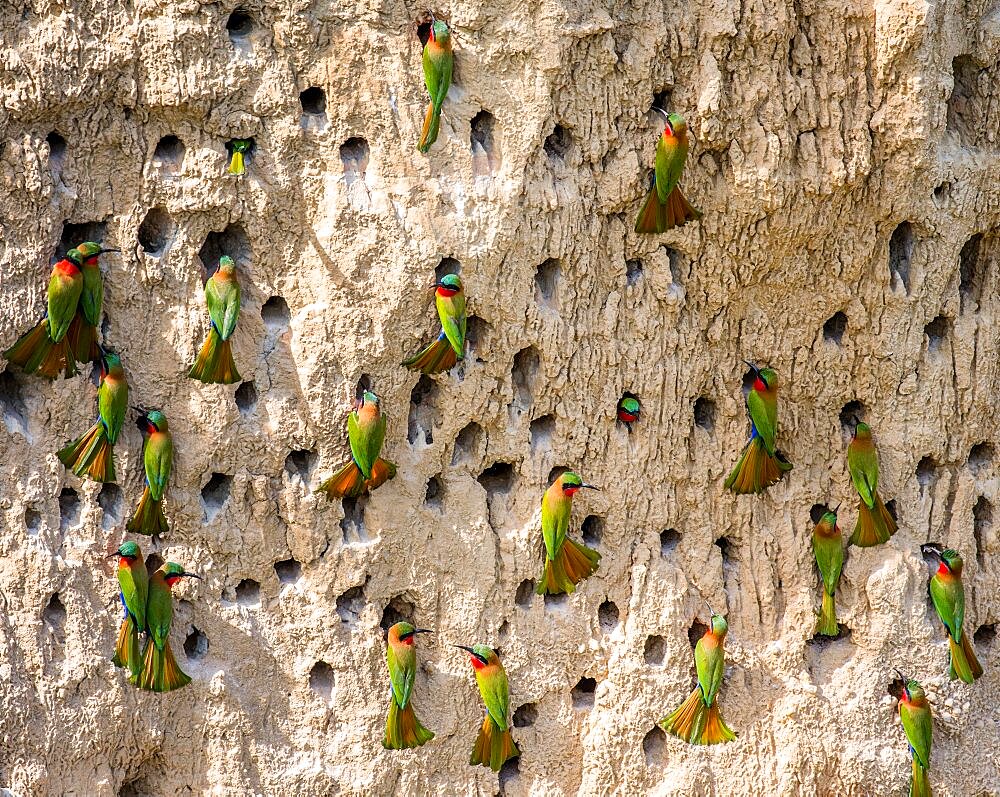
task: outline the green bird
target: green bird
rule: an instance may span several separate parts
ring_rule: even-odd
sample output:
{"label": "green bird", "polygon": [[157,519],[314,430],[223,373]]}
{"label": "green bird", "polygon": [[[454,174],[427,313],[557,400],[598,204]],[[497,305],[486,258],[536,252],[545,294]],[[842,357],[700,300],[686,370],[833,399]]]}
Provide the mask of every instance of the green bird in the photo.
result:
{"label": "green bird", "polygon": [[641,404],[639,398],[633,393],[626,391],[619,401],[616,410],[617,420],[625,426],[630,434],[632,430],[632,424],[639,420],[641,411]]}
{"label": "green bird", "polygon": [[168,531],[168,525],[162,509],[162,499],[167,486],[172,466],[173,452],[172,438],[165,415],[157,409],[141,415],[136,422],[144,437],[143,456],[146,483],[142,496],[132,517],[128,522],[127,527],[128,532],[150,535],[162,535]]}
{"label": "green bird", "polygon": [[839,626],[836,615],[835,594],[841,575],[844,559],[841,532],[837,524],[837,515],[835,510],[826,512],[815,526],[812,535],[812,543],[815,559],[823,581],[822,607],[819,616],[816,633],[823,636],[839,636]]}
{"label": "green bird", "polygon": [[104,290],[102,277],[98,259],[101,254],[108,252],[120,252],[120,249],[105,249],[95,242],[85,242],[76,247],[85,258],[82,264],[83,285],[77,310],[68,334],[73,354],[78,362],[88,362],[97,360],[100,355],[100,348],[98,342],[98,332],[102,319]]}
{"label": "green bird", "polygon": [[702,214],[688,202],[681,189],[679,183],[685,165],[689,147],[687,123],[681,115],[676,113],[667,114],[659,108],[653,108],[665,117],[665,127],[657,143],[655,159],[654,182],[639,213],[635,227],[635,233],[658,234],[701,218]]}
{"label": "green bird", "polygon": [[84,260],[84,254],[75,248],[68,251],[65,257],[53,266],[47,290],[47,314],[38,324],[19,338],[3,355],[11,364],[21,368],[27,375],[36,373],[51,379],[57,378],[61,370],[67,378],[76,374],[76,362],[68,336],[71,325],[75,317],[84,282],[81,270]]}
{"label": "green bird", "polygon": [[962,581],[963,559],[954,549],[942,549],[938,544],[930,543],[921,546],[921,552],[934,556],[939,562],[938,570],[929,580],[929,592],[937,614],[948,634],[950,657],[949,675],[952,680],[959,679],[970,685],[983,674],[983,669],[964,629],[965,594]]}
{"label": "green bird", "polygon": [[231,156],[228,172],[235,175],[243,175],[245,172],[245,159],[248,155],[252,142],[250,139],[233,139],[230,144]]}
{"label": "green bird", "polygon": [[386,430],[386,419],[380,410],[380,401],[377,395],[370,391],[365,391],[348,417],[348,436],[352,457],[340,469],[322,483],[316,491],[324,493],[332,500],[346,497],[355,498],[377,488],[396,475],[396,465],[380,457]]}
{"label": "green bird", "polygon": [[135,542],[125,541],[109,558],[118,558],[117,576],[120,588],[120,597],[124,610],[124,618],[119,631],[113,663],[117,666],[130,670],[130,679],[134,682],[138,678],[142,670],[142,661],[139,648],[139,635],[146,632],[146,612],[148,596],[149,577],[140,548]]}
{"label": "green bird", "polygon": [[143,655],[143,668],[136,683],[141,688],[157,692],[167,692],[187,685],[192,679],[181,670],[174,657],[169,641],[169,634],[173,615],[171,592],[172,586],[183,577],[202,578],[198,575],[186,571],[183,567],[173,562],[166,562],[154,573],[149,582],[146,616],[148,635]]}
{"label": "green bird", "polygon": [[487,646],[479,644],[472,647],[456,646],[469,654],[479,690],[487,709],[487,713],[474,746],[469,764],[487,766],[495,772],[499,771],[507,760],[519,756],[521,752],[511,737],[510,725],[508,677],[496,652]]}
{"label": "green bird", "polygon": [[428,629],[417,628],[406,622],[400,622],[393,625],[388,632],[387,659],[391,685],[390,703],[383,746],[387,749],[404,749],[418,747],[434,738],[434,733],[424,728],[415,715],[411,698],[416,671],[415,636],[421,633],[429,633]]}
{"label": "green bird", "polygon": [[450,30],[446,22],[432,18],[432,23],[428,39],[424,47],[422,60],[425,84],[430,96],[430,103],[427,109],[418,148],[420,152],[427,153],[438,137],[441,110],[450,86],[453,67],[453,54]]}
{"label": "green bird", "polygon": [[900,674],[904,683],[898,703],[899,714],[908,743],[912,761],[912,770],[909,797],[931,797],[931,790],[928,777],[930,762],[932,738],[932,717],[930,705],[920,684],[915,680],[906,678]]}
{"label": "green bird", "polygon": [[98,419],[85,434],[59,451],[57,455],[64,465],[79,477],[88,476],[97,482],[116,482],[113,448],[120,436],[128,406],[128,384],[118,355],[104,351],[99,361],[101,382],[98,391]]}
{"label": "green bird", "polygon": [[241,306],[241,290],[235,271],[235,263],[230,256],[221,256],[217,270],[205,284],[204,293],[211,321],[210,329],[195,363],[189,372],[188,377],[210,384],[231,384],[241,381],[232,355],[231,338],[236,328]]}
{"label": "green bird", "polygon": [[569,594],[575,591],[576,585],[596,571],[601,557],[597,551],[569,539],[567,535],[571,513],[573,495],[581,489],[601,489],[584,482],[577,474],[567,471],[559,476],[546,491],[542,499],[541,522],[545,551],[545,561],[543,573],[536,589],[536,594]]}
{"label": "green bird", "polygon": [[751,363],[747,362],[754,374],[755,378],[746,400],[747,409],[751,424],[751,436],[736,466],[724,483],[725,487],[738,494],[760,493],[780,479],[793,467],[776,448],[777,424],[777,404],[778,376],[770,367],[759,369]]}
{"label": "green bird", "polygon": [[437,339],[413,356],[403,361],[402,365],[425,374],[433,374],[449,370],[459,360],[463,360],[467,328],[466,301],[461,279],[457,275],[448,274],[435,284],[435,302],[442,329]]}
{"label": "green bird", "polygon": [[869,547],[886,542],[897,530],[897,524],[886,508],[877,491],[879,476],[879,467],[878,456],[872,437],[871,429],[868,424],[857,421],[854,433],[847,454],[849,472],[860,499],[858,508],[859,514],[850,542],[860,547]]}
{"label": "green bird", "polygon": [[724,674],[725,664],[724,641],[729,627],[723,615],[712,614],[710,627],[696,645],[695,656],[697,683],[692,693],[674,712],[660,720],[660,726],[666,731],[691,744],[715,744],[735,740],[736,734],[725,724],[717,700]]}

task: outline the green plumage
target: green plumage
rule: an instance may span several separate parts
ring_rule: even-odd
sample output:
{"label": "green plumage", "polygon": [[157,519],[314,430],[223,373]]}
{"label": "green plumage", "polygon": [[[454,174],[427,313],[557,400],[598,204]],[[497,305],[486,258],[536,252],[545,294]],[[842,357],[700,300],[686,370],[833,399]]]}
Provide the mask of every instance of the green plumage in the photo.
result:
{"label": "green plumage", "polygon": [[[772,389],[764,392],[753,389],[747,396],[747,407],[753,425],[764,444],[767,452],[770,456],[774,456],[776,451],[777,415],[777,394]],[[759,377],[770,388],[777,383],[777,374],[771,369],[766,367],[760,370]]]}
{"label": "green plumage", "polygon": [[[936,573],[930,578],[929,587],[930,594],[938,616],[952,638],[956,643],[960,643],[963,629],[965,595],[961,578],[951,574]],[[944,556],[950,553],[957,557],[957,553],[950,549],[941,554]]]}
{"label": "green plumage", "polygon": [[[363,419],[356,410],[348,416],[348,436],[352,455],[365,480],[371,479],[373,466],[378,459],[383,446],[386,429],[386,417],[382,414],[367,415]],[[366,390],[363,396],[364,402],[378,404],[378,397]]]}
{"label": "green plumage", "polygon": [[436,339],[414,355],[403,361],[402,365],[426,374],[433,374],[449,370],[459,360],[463,359],[467,329],[466,300],[461,280],[457,275],[447,274],[436,284],[435,303],[442,330]]}
{"label": "green plumage", "polygon": [[477,685],[490,717],[500,730],[504,731],[508,729],[509,715],[509,688],[507,675],[495,652],[485,645],[477,645],[472,647],[476,653],[485,658],[493,660],[489,666],[476,670]]}
{"label": "green plumage", "polygon": [[[725,658],[724,649],[721,644],[707,644],[704,637],[696,643],[695,652],[696,673],[705,706],[711,706],[717,695],[722,683],[725,667]],[[711,620],[713,634],[722,637],[728,630],[728,625],[724,617],[720,615],[714,615]]]}
{"label": "green plumage", "polygon": [[457,359],[463,359],[467,327],[466,302],[464,293],[460,291],[456,294],[450,297],[437,294],[436,299],[436,307],[443,331],[455,354]]}
{"label": "green plumage", "polygon": [[[655,186],[660,203],[665,204],[670,194],[679,183],[685,165],[689,147],[686,135],[681,137],[663,135],[658,140],[655,157]],[[682,116],[672,112],[668,117],[668,121],[672,128],[686,128],[686,124]]]}
{"label": "green plumage", "polygon": [[143,670],[136,684],[142,688],[158,692],[167,692],[187,685],[192,680],[177,664],[169,643],[169,634],[172,622],[172,609],[171,584],[182,577],[194,575],[185,572],[181,565],[168,561],[156,571],[150,579],[146,615],[147,626],[149,635],[143,655]]}
{"label": "green plumage", "polygon": [[927,776],[930,766],[932,739],[932,716],[930,706],[919,683],[914,680],[909,680],[904,687],[904,691],[899,703],[899,714],[914,763],[910,791],[911,797],[930,797],[930,789]]}
{"label": "green plumage", "polygon": [[95,327],[100,325],[103,308],[103,300],[104,294],[103,281],[99,265],[96,261],[96,255],[102,251],[100,245],[95,242],[86,242],[78,247],[79,251],[86,256],[82,268],[83,285],[79,303],[79,308],[86,322]]}
{"label": "green plumage", "polygon": [[874,497],[878,487],[879,473],[878,459],[870,428],[866,423],[857,423],[855,434],[848,448],[848,467],[852,482],[860,497],[870,509],[874,507],[875,501]]}
{"label": "green plumage", "polygon": [[83,256],[77,249],[68,251],[66,260],[56,264],[52,272],[47,290],[47,309],[50,340],[60,343],[66,335],[75,315],[83,288],[84,280],[80,268],[83,262]]}
{"label": "green plumage", "polygon": [[837,515],[833,512],[826,512],[813,530],[812,543],[815,560],[823,581],[823,589],[822,606],[817,627],[817,633],[829,636],[838,636],[839,626],[836,617],[835,594],[841,575],[844,559],[844,552],[840,530],[837,525]]}
{"label": "green plumage", "polygon": [[124,603],[126,614],[113,661],[117,666],[129,669],[131,679],[137,678],[141,671],[142,664],[139,652],[139,634],[145,633],[149,578],[141,551],[136,543],[130,541],[122,544],[116,553],[119,558],[117,574],[122,602]]}
{"label": "green plumage", "polygon": [[224,256],[220,259],[219,268],[206,283],[205,288],[206,302],[212,323],[223,341],[228,340],[235,330],[240,310],[241,300],[241,289],[235,274],[235,264],[231,257]]}
{"label": "green plumage", "polygon": [[547,558],[552,560],[556,558],[566,539],[571,515],[572,503],[569,497],[564,496],[561,492],[547,491],[543,498],[541,512],[541,520],[542,532]]}
{"label": "green plumage", "polygon": [[166,419],[162,412],[154,411],[148,413],[148,420],[157,427],[147,434],[144,444],[143,459],[147,483],[149,487],[151,497],[156,501],[161,501],[168,483],[172,466],[173,445]]}
{"label": "green plumage", "polygon": [[428,40],[423,49],[422,62],[425,85],[430,96],[430,103],[427,110],[420,140],[418,144],[419,151],[426,153],[436,140],[439,130],[441,110],[451,82],[453,67],[453,54],[449,27],[444,21],[436,20],[432,25]]}
{"label": "green plumage", "polygon": [[409,702],[416,674],[416,661],[415,648],[411,645],[395,645],[389,644],[387,652],[387,660],[393,697],[397,705],[401,708],[405,708]]}
{"label": "green plumage", "polygon": [[115,353],[106,353],[105,360],[107,371],[107,375],[102,381],[98,391],[98,408],[101,421],[106,431],[108,441],[111,445],[115,444],[120,436],[128,406],[128,387],[120,359]]}

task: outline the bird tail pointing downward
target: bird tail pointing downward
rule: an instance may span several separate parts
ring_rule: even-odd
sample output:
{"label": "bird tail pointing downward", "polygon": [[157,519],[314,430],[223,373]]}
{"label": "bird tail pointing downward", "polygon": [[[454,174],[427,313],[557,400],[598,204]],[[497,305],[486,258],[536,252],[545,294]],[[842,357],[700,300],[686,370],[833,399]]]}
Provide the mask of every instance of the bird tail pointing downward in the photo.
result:
{"label": "bird tail pointing downward", "polygon": [[748,443],[734,469],[725,481],[724,486],[738,494],[760,493],[781,479],[784,474],[791,469],[792,465],[783,459],[777,452],[773,455],[768,452],[761,437],[755,433]]}
{"label": "bird tail pointing downward", "polygon": [[57,455],[66,467],[79,477],[89,476],[93,480],[104,483],[116,481],[114,466],[113,447],[109,441],[103,424],[99,419],[85,434],[59,451]]}
{"label": "bird tail pointing downward", "polygon": [[131,679],[137,678],[142,670],[142,659],[140,655],[138,630],[131,614],[127,612],[121,626],[117,640],[115,654],[112,661],[116,666],[129,670]]}
{"label": "bird tail pointing downward", "polygon": [[437,339],[413,356],[403,361],[402,365],[425,374],[435,374],[451,369],[457,361],[457,354],[442,331]]}
{"label": "bird tail pointing downward", "polygon": [[929,782],[928,774],[928,770],[923,768],[914,756],[912,759],[912,769],[911,784],[909,793],[909,797],[932,797],[932,793]]}
{"label": "bird tail pointing downward", "polygon": [[382,744],[385,749],[406,749],[420,746],[434,738],[434,733],[425,728],[416,717],[411,700],[404,708],[399,708],[395,697],[390,697],[390,705],[386,723],[386,731]]}
{"label": "bird tail pointing downward", "polygon": [[873,507],[869,508],[862,498],[859,502],[859,513],[855,528],[850,539],[850,543],[859,547],[870,547],[884,543],[897,531],[897,524],[888,511],[877,492],[873,492]]}
{"label": "bird tail pointing downward", "polygon": [[555,559],[546,558],[545,567],[541,581],[536,590],[536,594],[569,594],[575,591],[575,586],[596,571],[601,557],[598,552],[567,538],[557,553]]}
{"label": "bird tail pointing downward", "polygon": [[983,670],[964,630],[962,630],[960,643],[956,643],[950,634],[948,635],[950,658],[950,676],[953,680],[957,678],[970,685],[983,674]]}
{"label": "bird tail pointing downward", "polygon": [[835,637],[839,635],[839,627],[836,616],[835,595],[827,593],[824,588],[822,598],[822,605],[817,626],[816,633],[821,635]]}
{"label": "bird tail pointing downward", "polygon": [[418,146],[418,150],[423,153],[427,153],[436,140],[439,132],[441,109],[431,102],[428,106],[423,125],[421,137]]}
{"label": "bird tail pointing downward", "polygon": [[59,376],[60,371],[64,371],[67,378],[76,374],[76,363],[66,335],[58,344],[50,339],[48,319],[44,319],[19,338],[3,355],[10,363],[20,368],[27,374],[37,373],[52,380]]}
{"label": "bird tail pointing downward", "polygon": [[469,764],[487,766],[495,772],[499,771],[507,760],[520,755],[520,751],[513,741],[509,727],[505,731],[501,729],[488,713],[475,743]]}
{"label": "bird tail pointing downward", "polygon": [[195,363],[189,372],[188,377],[210,384],[233,384],[242,380],[237,370],[232,354],[231,341],[222,339],[212,324]]}
{"label": "bird tail pointing downward", "polygon": [[162,501],[158,501],[152,498],[149,487],[147,484],[132,518],[128,521],[127,530],[133,533],[149,535],[164,535],[168,530],[168,525],[162,509]]}
{"label": "bird tail pointing downward", "polygon": [[142,672],[137,680],[137,685],[141,688],[158,692],[167,692],[184,686],[191,682],[191,678],[181,670],[174,657],[168,639],[164,641],[163,649],[158,648],[153,640],[149,639],[146,644],[143,660]]}

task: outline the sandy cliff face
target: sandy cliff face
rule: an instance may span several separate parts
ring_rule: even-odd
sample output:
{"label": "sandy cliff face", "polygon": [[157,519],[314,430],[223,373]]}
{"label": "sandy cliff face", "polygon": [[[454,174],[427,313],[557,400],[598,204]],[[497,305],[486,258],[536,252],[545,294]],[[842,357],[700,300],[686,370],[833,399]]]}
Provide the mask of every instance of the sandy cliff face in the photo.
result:
{"label": "sandy cliff face", "polygon": [[[166,697],[134,691],[109,661],[119,618],[114,574],[106,562],[141,491],[140,434],[130,419],[118,452],[118,488],[69,477],[53,452],[93,422],[95,388],[87,375],[56,382],[0,373],[0,781],[12,794],[678,794],[868,795],[905,792],[909,769],[906,743],[885,691],[895,666],[917,675],[932,695],[936,717],[932,783],[943,796],[997,794],[1000,580],[997,448],[1000,436],[997,308],[1000,12],[984,2],[931,4],[458,2],[444,9],[456,30],[456,74],[430,157],[415,152],[426,100],[413,21],[425,9],[407,4],[249,3],[235,20],[229,4],[20,0],[0,10],[0,344],[6,346],[42,314],[48,267],[57,248],[96,236],[125,252],[106,257],[106,344],[122,354],[134,404],[166,411],[178,453],[167,505],[172,528],[156,552],[206,576],[177,588],[174,645],[194,684]],[[841,524],[849,533],[856,512],[845,464],[845,421],[855,411],[873,424],[901,531],[884,547],[850,552],[838,601],[845,638],[822,644],[812,638],[819,591],[809,543],[813,505],[843,503]],[[709,604],[729,614],[729,667],[720,700],[740,740],[711,750],[687,747],[654,727],[692,688],[691,632]],[[539,498],[556,466],[571,466],[605,491],[577,497],[572,528],[602,552],[601,570],[568,599],[546,601],[530,592],[540,570]],[[720,485],[745,442],[742,359],[770,363],[782,378],[780,445],[796,468],[762,498],[730,496]],[[310,492],[343,458],[345,409],[362,379],[378,391],[390,420],[386,451],[400,475],[366,501],[330,504]],[[659,238],[631,233],[660,127],[653,102],[685,114],[695,135],[683,184],[705,219]],[[967,624],[988,672],[974,687],[947,682],[945,640],[929,606],[919,544],[931,539],[959,548],[966,560]],[[419,751],[388,754],[379,746],[388,697],[382,624],[402,614],[437,632],[420,640],[416,707],[437,738]],[[483,712],[467,661],[450,643],[497,645],[508,667],[521,760],[500,777],[466,763]],[[201,279],[222,252],[237,258],[245,299],[234,351],[244,384],[205,387],[184,376],[207,329]],[[397,364],[437,330],[426,288],[436,270],[460,270],[470,298],[472,353],[452,376],[419,380]],[[252,136],[256,149],[244,180],[225,174],[227,140]],[[646,415],[629,436],[613,419],[624,389],[640,395]]]}

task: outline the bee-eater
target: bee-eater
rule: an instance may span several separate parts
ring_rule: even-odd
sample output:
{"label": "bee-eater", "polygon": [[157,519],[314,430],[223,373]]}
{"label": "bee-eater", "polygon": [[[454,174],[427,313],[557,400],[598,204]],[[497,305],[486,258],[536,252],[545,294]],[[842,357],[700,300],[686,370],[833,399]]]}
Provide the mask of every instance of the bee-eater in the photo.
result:
{"label": "bee-eater", "polygon": [[543,574],[536,590],[536,594],[568,594],[574,592],[576,585],[596,571],[601,557],[599,553],[568,538],[567,534],[571,513],[573,495],[581,489],[600,489],[592,485],[584,483],[580,476],[572,472],[565,472],[556,479],[545,492],[542,501],[541,522],[546,556]]}
{"label": "bee-eater", "polygon": [[695,660],[698,683],[689,697],[670,715],[660,720],[660,724],[663,729],[691,744],[715,744],[734,740],[737,736],[726,724],[721,714],[717,700],[724,674],[725,664],[724,641],[729,627],[723,615],[712,614],[710,627],[695,646]]}
{"label": "bee-eater", "polygon": [[929,580],[929,591],[936,611],[948,634],[950,657],[949,675],[952,680],[958,679],[971,684],[983,674],[983,669],[963,628],[965,595],[962,581],[963,559],[954,549],[942,549],[939,545],[931,543],[921,546],[922,552],[932,554],[939,562],[938,570]]}
{"label": "bee-eater", "polygon": [[139,634],[146,632],[146,614],[149,579],[144,560],[139,546],[135,542],[125,541],[109,558],[118,558],[117,576],[120,587],[120,596],[125,612],[117,640],[113,662],[116,666],[128,669],[130,673],[130,680],[134,681],[142,672],[142,662],[139,646]]}
{"label": "bee-eater", "polygon": [[442,329],[437,339],[413,356],[403,361],[402,365],[425,374],[433,374],[448,370],[454,366],[457,361],[464,358],[464,352],[467,324],[465,296],[461,280],[457,275],[448,274],[435,284],[435,302]]}
{"label": "bee-eater", "polygon": [[909,797],[931,797],[931,790],[928,777],[930,763],[932,736],[932,717],[930,705],[920,684],[915,680],[903,677],[904,684],[899,700],[898,708],[900,717],[907,739],[912,760],[912,772]]}
{"label": "bee-eater", "polygon": [[158,692],[167,692],[187,685],[192,679],[181,670],[174,657],[169,641],[169,635],[173,612],[172,607],[171,588],[182,577],[202,578],[198,575],[185,571],[183,567],[173,562],[166,562],[150,577],[146,615],[148,636],[143,654],[143,669],[136,683],[141,688]]}
{"label": "bee-eater", "polygon": [[457,646],[469,654],[479,690],[488,712],[484,720],[470,758],[470,764],[487,766],[497,773],[508,759],[521,755],[511,736],[507,674],[496,652],[484,644],[471,647]]}
{"label": "bee-eater", "polygon": [[897,530],[897,524],[885,506],[877,491],[879,475],[878,455],[873,441],[870,427],[865,423],[858,421],[847,453],[848,467],[852,481],[860,497],[858,509],[859,514],[850,542],[860,547],[869,547],[886,542]]}
{"label": "bee-eater", "polygon": [[835,510],[826,512],[815,526],[812,535],[812,543],[815,559],[823,581],[822,607],[819,616],[816,633],[821,635],[832,636],[839,636],[839,627],[836,615],[835,594],[841,575],[844,559],[841,532],[837,524],[837,515]]}
{"label": "bee-eater", "polygon": [[355,498],[377,488],[396,475],[396,465],[380,457],[386,431],[386,417],[380,413],[380,399],[373,392],[365,391],[348,418],[348,435],[352,458],[320,485],[316,492],[324,492],[331,500],[346,497]]}
{"label": "bee-eater", "polygon": [[67,378],[76,374],[76,361],[67,335],[76,313],[84,282],[81,268],[84,262],[84,255],[76,248],[68,251],[65,258],[56,263],[53,267],[47,289],[47,314],[38,324],[19,338],[4,354],[4,358],[28,374],[36,373],[54,380],[62,370]]}
{"label": "bee-eater", "polygon": [[104,351],[99,362],[101,379],[98,391],[98,419],[85,434],[59,451],[57,455],[66,467],[79,477],[87,475],[99,482],[116,482],[113,448],[121,433],[128,404],[128,384],[118,355]]}
{"label": "bee-eater", "polygon": [[426,153],[435,142],[439,131],[441,109],[451,83],[453,64],[453,54],[450,29],[444,21],[432,20],[429,37],[424,47],[422,59],[425,84],[430,96],[430,103],[427,110],[418,147],[420,152]]}
{"label": "bee-eater", "polygon": [[725,487],[738,494],[760,493],[781,479],[792,466],[776,448],[777,424],[777,401],[778,381],[777,374],[769,366],[761,369],[748,362],[755,378],[746,400],[747,409],[751,424],[751,436],[736,466],[725,481]]}
{"label": "bee-eater", "polygon": [[231,143],[231,158],[228,170],[229,174],[242,175],[245,173],[245,158],[250,149],[252,141],[248,139],[234,139]]}
{"label": "bee-eater", "polygon": [[639,213],[635,227],[635,232],[658,234],[701,218],[701,212],[692,206],[682,193],[679,183],[686,161],[688,150],[687,123],[681,115],[676,113],[667,114],[659,108],[654,109],[665,116],[665,127],[657,143],[655,159],[654,182]]}
{"label": "bee-eater", "polygon": [[641,409],[641,404],[637,396],[631,393],[626,391],[618,402],[617,409],[617,420],[625,425],[630,434],[632,430],[632,424],[639,420]]}
{"label": "bee-eater", "polygon": [[204,291],[211,322],[209,331],[195,363],[187,376],[209,384],[231,384],[241,381],[232,354],[231,337],[235,331],[240,310],[241,290],[235,271],[235,263],[230,256],[221,256],[218,270],[206,282]]}
{"label": "bee-eater", "polygon": [[144,435],[143,457],[146,485],[135,512],[126,527],[129,532],[150,535],[162,535],[168,531],[168,525],[162,509],[162,499],[168,483],[172,465],[173,451],[172,438],[165,415],[156,410],[140,415],[136,423]]}
{"label": "bee-eater", "polygon": [[415,636],[420,633],[427,633],[430,629],[419,629],[406,622],[398,622],[388,630],[387,660],[391,685],[390,703],[383,746],[387,749],[401,749],[419,747],[434,738],[434,733],[423,727],[415,714],[411,699],[416,670]]}
{"label": "bee-eater", "polygon": [[83,285],[76,314],[68,333],[73,354],[78,362],[93,362],[101,355],[98,343],[98,331],[102,318],[104,287],[98,259],[101,254],[108,252],[119,252],[119,249],[105,249],[95,242],[84,242],[76,248],[84,257],[82,268]]}

